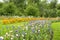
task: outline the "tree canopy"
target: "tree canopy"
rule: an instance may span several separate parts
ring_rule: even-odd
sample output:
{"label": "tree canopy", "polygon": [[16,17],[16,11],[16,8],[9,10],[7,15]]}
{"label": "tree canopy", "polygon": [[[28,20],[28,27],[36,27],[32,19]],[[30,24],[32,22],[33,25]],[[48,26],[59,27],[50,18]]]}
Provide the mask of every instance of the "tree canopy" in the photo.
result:
{"label": "tree canopy", "polygon": [[37,16],[44,17],[60,17],[60,2],[58,5],[57,1],[59,0],[51,0],[49,3],[48,0],[4,0],[4,2],[0,2],[0,15],[13,16],[14,15],[21,16],[25,15],[23,16],[34,16],[39,17]]}

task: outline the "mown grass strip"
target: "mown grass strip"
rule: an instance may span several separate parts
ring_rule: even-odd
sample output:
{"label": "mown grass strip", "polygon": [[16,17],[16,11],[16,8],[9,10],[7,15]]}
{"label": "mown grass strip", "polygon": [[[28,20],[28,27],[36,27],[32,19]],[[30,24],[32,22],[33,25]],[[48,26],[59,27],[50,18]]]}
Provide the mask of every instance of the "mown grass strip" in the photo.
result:
{"label": "mown grass strip", "polygon": [[57,23],[52,23],[51,27],[52,27],[54,33],[53,37],[54,35],[53,40],[60,40],[60,22],[55,22]]}

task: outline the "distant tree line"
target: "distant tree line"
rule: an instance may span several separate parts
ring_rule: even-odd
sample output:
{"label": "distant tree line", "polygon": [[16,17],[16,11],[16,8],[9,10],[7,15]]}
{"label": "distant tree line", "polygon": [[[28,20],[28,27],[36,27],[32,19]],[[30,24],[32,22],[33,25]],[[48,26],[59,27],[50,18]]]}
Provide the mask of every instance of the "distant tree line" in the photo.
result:
{"label": "distant tree line", "polygon": [[0,16],[4,15],[5,16],[32,16],[39,17],[37,16],[42,17],[60,17],[60,3],[57,3],[57,0],[51,0],[50,2],[47,0],[7,0],[9,1],[4,0],[4,2],[0,2]]}

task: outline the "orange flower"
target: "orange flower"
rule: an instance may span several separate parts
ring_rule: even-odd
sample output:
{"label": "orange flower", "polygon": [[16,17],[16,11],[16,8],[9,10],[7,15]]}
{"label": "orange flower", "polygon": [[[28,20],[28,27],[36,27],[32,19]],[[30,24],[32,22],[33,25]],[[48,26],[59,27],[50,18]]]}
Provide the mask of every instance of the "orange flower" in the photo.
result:
{"label": "orange flower", "polygon": [[11,23],[15,23],[17,21],[14,19],[9,19],[10,24]]}
{"label": "orange flower", "polygon": [[9,20],[2,20],[2,23],[5,24],[9,24],[10,23]]}

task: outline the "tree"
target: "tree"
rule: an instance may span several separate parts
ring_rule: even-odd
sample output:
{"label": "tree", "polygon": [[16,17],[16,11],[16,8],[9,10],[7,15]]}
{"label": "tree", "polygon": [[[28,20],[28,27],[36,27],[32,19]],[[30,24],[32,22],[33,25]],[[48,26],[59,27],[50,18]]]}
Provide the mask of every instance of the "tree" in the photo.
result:
{"label": "tree", "polygon": [[18,14],[18,10],[19,11],[15,5],[13,4],[15,3],[7,3],[9,4],[4,4],[3,11],[4,9],[4,15],[12,15],[10,16]]}
{"label": "tree", "polygon": [[26,8],[26,15],[31,16],[39,16],[40,14],[39,13],[39,9],[37,7],[30,5]]}
{"label": "tree", "polygon": [[47,1],[45,0],[41,1],[39,1],[39,3],[37,5],[40,12],[40,17],[44,17],[44,16],[46,13],[47,5]]}
{"label": "tree", "polygon": [[26,4],[25,0],[10,0],[10,2],[13,2],[17,7],[20,11],[22,13],[24,13],[24,9],[26,8]]}
{"label": "tree", "polygon": [[57,16],[60,17],[60,10],[57,10]]}
{"label": "tree", "polygon": [[25,15],[30,16],[34,16],[47,17],[55,17],[60,16],[60,10],[59,12],[60,8],[60,4],[57,4],[57,0],[51,0],[50,4],[49,2],[48,4],[47,0],[4,0],[4,2],[2,3],[0,3],[0,15],[14,15],[23,16],[21,15],[27,16]]}
{"label": "tree", "polygon": [[0,3],[0,16],[3,15],[4,15],[3,4],[4,3]]}
{"label": "tree", "polygon": [[57,10],[56,6],[57,4],[57,0],[52,0],[49,5],[49,8],[47,9],[51,10],[49,12],[49,17],[57,17],[57,12],[56,14]]}

